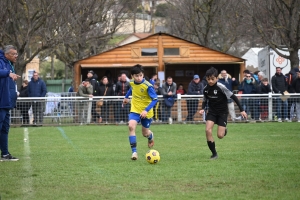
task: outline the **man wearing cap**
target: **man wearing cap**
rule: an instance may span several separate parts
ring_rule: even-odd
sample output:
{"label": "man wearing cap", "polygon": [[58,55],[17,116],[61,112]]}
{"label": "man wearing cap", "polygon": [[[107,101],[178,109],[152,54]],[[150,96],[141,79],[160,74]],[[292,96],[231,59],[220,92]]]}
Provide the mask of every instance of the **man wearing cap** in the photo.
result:
{"label": "man wearing cap", "polygon": [[[189,83],[188,90],[187,94],[190,95],[202,95],[203,93],[203,86],[201,82],[200,83],[200,79],[199,75],[195,74],[192,81]],[[191,97],[191,98],[187,100],[187,106],[188,114],[185,121],[193,121],[193,118],[198,109],[199,97]]]}

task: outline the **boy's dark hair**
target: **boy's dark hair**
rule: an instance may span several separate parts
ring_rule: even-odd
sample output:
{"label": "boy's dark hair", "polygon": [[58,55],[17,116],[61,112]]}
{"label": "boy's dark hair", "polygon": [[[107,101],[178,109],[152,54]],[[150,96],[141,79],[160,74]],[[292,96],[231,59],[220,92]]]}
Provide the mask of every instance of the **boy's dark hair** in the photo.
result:
{"label": "boy's dark hair", "polygon": [[268,81],[268,78],[264,78],[263,77],[262,82]]}
{"label": "boy's dark hair", "polygon": [[136,65],[131,68],[131,75],[138,74],[142,72],[143,74],[144,72],[144,71],[143,67],[139,64]]}
{"label": "boy's dark hair", "polygon": [[212,77],[213,76],[217,78],[218,76],[218,70],[213,67],[211,67],[211,68],[207,70],[205,76],[208,77]]}
{"label": "boy's dark hair", "polygon": [[85,79],[84,82],[89,82],[90,84],[90,79]]}

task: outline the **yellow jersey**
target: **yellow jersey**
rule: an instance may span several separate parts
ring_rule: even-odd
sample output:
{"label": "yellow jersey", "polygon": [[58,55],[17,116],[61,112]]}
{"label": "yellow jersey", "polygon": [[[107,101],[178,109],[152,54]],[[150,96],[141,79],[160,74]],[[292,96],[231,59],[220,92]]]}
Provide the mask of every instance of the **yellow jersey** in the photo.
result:
{"label": "yellow jersey", "polygon": [[[143,82],[138,84],[133,81],[135,80],[131,80],[130,82],[132,93],[131,108],[130,112],[137,113],[139,114],[143,112],[152,101],[152,99],[148,92],[148,88],[153,86],[152,85],[152,84],[148,82],[145,78]],[[153,112],[153,108],[151,108],[148,112],[146,117],[149,119],[153,117],[154,113]],[[157,96],[154,98],[157,99]]]}

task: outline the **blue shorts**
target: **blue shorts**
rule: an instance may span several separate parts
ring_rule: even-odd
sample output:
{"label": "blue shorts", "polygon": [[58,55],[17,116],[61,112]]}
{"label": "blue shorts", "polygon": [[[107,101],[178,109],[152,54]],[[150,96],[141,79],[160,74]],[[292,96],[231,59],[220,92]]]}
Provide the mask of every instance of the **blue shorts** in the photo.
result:
{"label": "blue shorts", "polygon": [[132,120],[134,120],[138,122],[138,123],[141,122],[142,126],[146,128],[149,128],[151,124],[152,120],[152,118],[148,119],[149,118],[145,118],[141,119],[140,116],[140,114],[134,113],[131,112],[129,115],[129,121]]}

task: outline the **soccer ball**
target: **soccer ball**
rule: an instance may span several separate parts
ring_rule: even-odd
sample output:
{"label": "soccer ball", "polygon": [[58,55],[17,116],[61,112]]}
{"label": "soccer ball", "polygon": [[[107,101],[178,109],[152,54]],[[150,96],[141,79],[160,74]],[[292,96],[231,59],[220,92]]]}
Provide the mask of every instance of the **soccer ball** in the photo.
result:
{"label": "soccer ball", "polygon": [[152,150],[149,150],[146,154],[146,158],[147,162],[151,164],[155,164],[159,162],[160,160],[160,155],[158,151],[156,150],[150,149]]}

